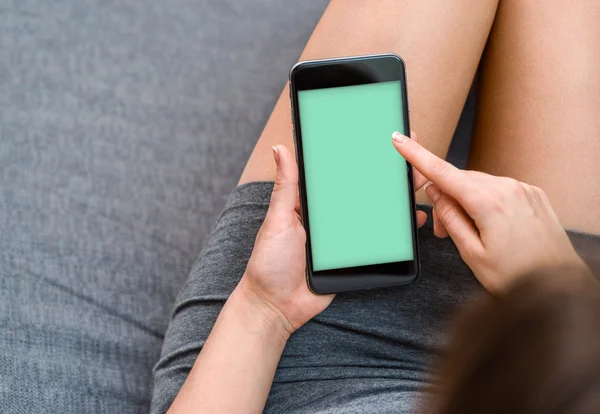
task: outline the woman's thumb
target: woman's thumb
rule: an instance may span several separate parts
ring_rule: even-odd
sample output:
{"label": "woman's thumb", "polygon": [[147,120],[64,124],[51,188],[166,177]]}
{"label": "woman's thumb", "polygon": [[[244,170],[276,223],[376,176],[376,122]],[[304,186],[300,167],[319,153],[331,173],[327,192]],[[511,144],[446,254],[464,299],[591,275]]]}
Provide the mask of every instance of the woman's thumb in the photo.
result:
{"label": "woman's thumb", "polygon": [[277,168],[275,182],[270,204],[270,208],[278,212],[287,212],[295,214],[295,210],[298,190],[298,170],[295,159],[287,148],[283,145],[272,146],[275,161]]}

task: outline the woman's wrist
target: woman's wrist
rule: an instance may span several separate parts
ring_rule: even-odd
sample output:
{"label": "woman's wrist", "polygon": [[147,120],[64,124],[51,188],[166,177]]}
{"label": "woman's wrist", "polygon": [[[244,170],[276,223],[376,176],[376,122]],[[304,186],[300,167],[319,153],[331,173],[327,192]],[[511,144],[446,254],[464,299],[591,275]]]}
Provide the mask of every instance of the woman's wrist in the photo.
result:
{"label": "woman's wrist", "polygon": [[237,312],[244,320],[247,327],[262,334],[267,338],[277,339],[286,341],[293,332],[293,328],[283,313],[261,295],[257,291],[245,277],[244,275],[228,300]]}
{"label": "woman's wrist", "polygon": [[180,413],[197,412],[261,412],[264,408],[278,363],[290,334],[275,311],[250,288],[247,279],[243,277],[226,302],[190,373],[169,411]]}

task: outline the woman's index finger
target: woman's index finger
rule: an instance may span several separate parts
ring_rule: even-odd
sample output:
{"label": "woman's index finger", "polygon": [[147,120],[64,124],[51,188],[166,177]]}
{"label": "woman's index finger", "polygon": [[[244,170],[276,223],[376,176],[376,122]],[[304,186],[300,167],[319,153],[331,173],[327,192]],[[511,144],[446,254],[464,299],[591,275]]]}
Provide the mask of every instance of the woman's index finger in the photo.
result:
{"label": "woman's index finger", "polygon": [[477,184],[466,174],[462,171],[446,161],[438,157],[413,140],[397,132],[393,133],[393,143],[397,151],[424,176],[433,183],[445,193],[449,195],[462,204],[465,209],[469,210],[472,198],[471,195],[475,192]]}

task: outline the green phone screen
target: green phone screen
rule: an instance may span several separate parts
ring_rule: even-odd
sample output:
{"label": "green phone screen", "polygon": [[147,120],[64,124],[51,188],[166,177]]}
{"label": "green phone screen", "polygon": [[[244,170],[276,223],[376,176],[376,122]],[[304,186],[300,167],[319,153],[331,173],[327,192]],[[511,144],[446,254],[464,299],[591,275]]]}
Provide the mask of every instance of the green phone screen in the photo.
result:
{"label": "green phone screen", "polygon": [[409,190],[406,161],[392,147],[391,136],[394,131],[406,133],[403,118],[402,84],[398,81],[301,91],[298,95],[309,221],[313,271],[414,260]]}

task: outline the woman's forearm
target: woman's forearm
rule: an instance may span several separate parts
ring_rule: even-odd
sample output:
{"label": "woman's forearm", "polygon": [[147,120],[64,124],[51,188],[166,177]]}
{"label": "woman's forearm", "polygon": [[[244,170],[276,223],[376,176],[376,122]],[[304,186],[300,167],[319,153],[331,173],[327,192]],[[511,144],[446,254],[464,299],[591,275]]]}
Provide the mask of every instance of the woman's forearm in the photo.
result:
{"label": "woman's forearm", "polygon": [[247,287],[243,278],[224,306],[204,346],[187,379],[171,407],[168,413],[253,412],[262,412],[269,392],[278,362],[289,335],[278,315]]}
{"label": "woman's forearm", "polygon": [[296,212],[296,204],[298,192],[298,170],[292,153],[284,145],[273,147],[274,160],[277,166],[277,174],[267,214],[256,238],[253,251],[248,263],[245,274],[223,308],[205,344],[188,377],[170,409],[170,413],[253,412],[262,412],[269,393],[277,365],[290,334],[327,307],[333,299],[332,295],[316,295],[308,289],[305,277],[305,250],[306,234]]}

